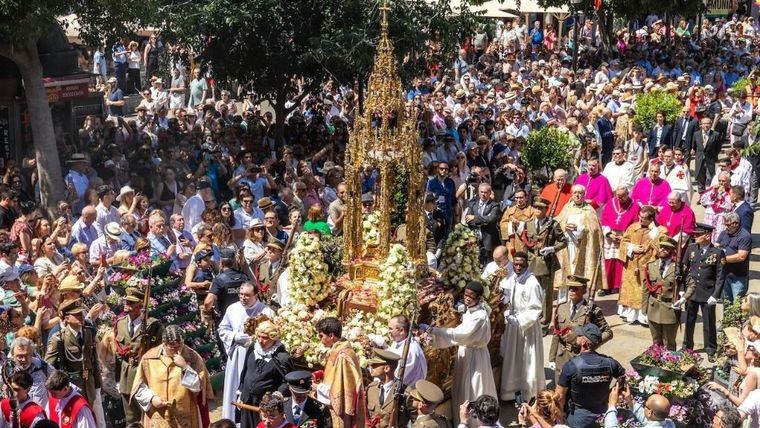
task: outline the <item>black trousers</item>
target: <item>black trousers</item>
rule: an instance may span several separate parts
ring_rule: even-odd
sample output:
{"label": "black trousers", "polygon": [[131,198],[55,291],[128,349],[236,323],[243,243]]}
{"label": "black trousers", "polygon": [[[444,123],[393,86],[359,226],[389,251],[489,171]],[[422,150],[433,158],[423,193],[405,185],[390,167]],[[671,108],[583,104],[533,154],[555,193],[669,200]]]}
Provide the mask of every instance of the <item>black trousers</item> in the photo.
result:
{"label": "black trousers", "polygon": [[704,346],[705,351],[708,355],[712,355],[716,352],[717,346],[716,316],[715,305],[707,305],[707,303],[688,300],[686,308],[686,320],[683,344],[683,348],[694,349],[694,343],[693,337],[697,316],[697,312],[701,310],[703,328]]}
{"label": "black trousers", "polygon": [[695,169],[695,176],[698,187],[700,193],[705,191],[705,189],[709,187],[712,179],[715,174],[715,167],[716,161],[712,157],[708,157],[698,153],[696,156]]}

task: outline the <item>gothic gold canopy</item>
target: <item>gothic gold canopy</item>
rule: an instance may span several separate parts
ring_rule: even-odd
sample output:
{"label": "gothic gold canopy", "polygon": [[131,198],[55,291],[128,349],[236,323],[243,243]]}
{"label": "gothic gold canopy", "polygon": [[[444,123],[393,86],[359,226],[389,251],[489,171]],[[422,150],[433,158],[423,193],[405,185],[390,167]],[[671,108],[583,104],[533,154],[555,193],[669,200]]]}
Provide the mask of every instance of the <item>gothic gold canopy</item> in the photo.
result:
{"label": "gothic gold canopy", "polygon": [[[391,216],[394,209],[405,210],[406,231],[404,243],[415,265],[425,264],[425,225],[423,211],[425,176],[422,170],[422,151],[417,139],[415,119],[405,103],[402,83],[396,72],[392,43],[388,37],[387,2],[380,7],[382,15],[381,32],[372,72],[367,85],[364,110],[356,119],[347,148],[345,173],[349,195],[346,202],[344,222],[344,262],[351,267],[366,257],[363,241],[361,191],[361,175],[365,166],[374,166],[379,173],[379,190],[375,197],[375,205],[380,217],[379,226],[380,237],[376,257],[382,260],[387,256],[392,239]],[[405,171],[407,176],[407,207],[394,207],[393,194],[399,170]]]}

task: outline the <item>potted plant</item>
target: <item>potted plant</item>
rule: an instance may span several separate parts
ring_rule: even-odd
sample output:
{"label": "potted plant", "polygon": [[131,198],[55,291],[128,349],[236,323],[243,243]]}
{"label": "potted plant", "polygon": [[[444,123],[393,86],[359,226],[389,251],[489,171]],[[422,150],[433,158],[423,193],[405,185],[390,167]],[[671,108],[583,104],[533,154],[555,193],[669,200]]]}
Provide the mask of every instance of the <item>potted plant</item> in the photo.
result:
{"label": "potted plant", "polygon": [[683,104],[676,95],[661,91],[652,92],[640,94],[636,97],[634,121],[638,125],[645,129],[651,128],[656,122],[656,116],[658,112],[665,112],[666,123],[674,123],[681,111]]}
{"label": "potted plant", "polygon": [[554,127],[544,127],[539,130],[531,132],[526,140],[521,156],[523,162],[533,175],[534,180],[538,179],[540,181],[542,176],[546,181],[557,168],[569,169],[572,165],[574,153],[578,146],[578,141],[570,136],[568,132],[562,130]]}

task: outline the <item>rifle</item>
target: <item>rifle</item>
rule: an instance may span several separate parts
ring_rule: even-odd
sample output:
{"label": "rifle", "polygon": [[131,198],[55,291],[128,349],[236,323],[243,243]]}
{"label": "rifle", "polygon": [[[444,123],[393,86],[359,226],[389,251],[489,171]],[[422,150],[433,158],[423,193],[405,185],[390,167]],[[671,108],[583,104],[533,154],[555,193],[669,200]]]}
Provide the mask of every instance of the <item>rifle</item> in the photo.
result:
{"label": "rifle", "polygon": [[601,263],[601,257],[602,251],[600,250],[593,273],[591,279],[592,282],[589,291],[588,310],[584,317],[584,325],[589,323],[591,314],[593,310],[596,290],[596,279],[599,267]]}
{"label": "rifle", "polygon": [[399,428],[398,421],[398,415],[404,395],[404,385],[403,381],[408,360],[409,349],[413,334],[412,335],[411,327],[416,322],[418,314],[418,310],[414,309],[411,314],[409,325],[409,333],[405,342],[401,358],[399,362],[400,366],[396,380],[397,386],[395,391],[394,400],[391,411],[391,415],[389,421],[389,428]]}
{"label": "rifle", "polygon": [[234,401],[236,402],[231,402],[230,404],[240,409],[241,410],[247,410],[252,412],[259,413],[261,409],[257,406],[255,406],[243,403],[239,401]]}
{"label": "rifle", "polygon": [[148,271],[148,281],[145,288],[144,293],[142,323],[142,330],[138,355],[137,354],[138,360],[146,353],[149,348],[149,343],[150,339],[149,335],[148,326],[149,307],[152,277],[152,261]]}
{"label": "rifle", "polygon": [[675,282],[673,292],[672,301],[675,302],[677,301],[678,293],[683,280],[683,267],[681,262],[683,254],[683,238],[684,216],[681,219],[679,235],[675,264],[676,281]]}

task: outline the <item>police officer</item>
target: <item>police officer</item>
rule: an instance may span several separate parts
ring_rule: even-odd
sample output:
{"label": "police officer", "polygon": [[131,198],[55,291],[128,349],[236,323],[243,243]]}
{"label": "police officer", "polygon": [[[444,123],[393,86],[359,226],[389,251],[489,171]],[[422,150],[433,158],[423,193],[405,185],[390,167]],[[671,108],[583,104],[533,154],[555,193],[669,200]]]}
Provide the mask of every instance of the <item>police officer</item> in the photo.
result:
{"label": "police officer", "polygon": [[[368,360],[368,365],[370,369],[370,375],[376,379],[367,386],[367,409],[368,419],[367,426],[372,427],[389,427],[393,406],[395,396],[399,383],[395,377],[395,372],[401,357],[397,354],[383,349],[373,348],[374,357]],[[405,409],[398,408],[398,426],[407,426]]]}
{"label": "police officer", "polygon": [[589,279],[580,276],[570,275],[567,280],[566,284],[568,288],[568,300],[557,307],[555,315],[554,330],[549,356],[550,366],[555,365],[555,382],[559,381],[559,376],[565,364],[581,352],[576,340],[577,336],[573,330],[577,327],[581,327],[587,323],[591,323],[597,326],[601,332],[601,344],[613,338],[613,333],[605,318],[601,308],[586,300],[585,296]]}
{"label": "police officer", "polygon": [[[163,328],[160,322],[153,318],[148,318],[147,330],[143,324],[143,312],[144,292],[136,287],[129,287],[126,291],[124,306],[125,315],[117,320],[115,328],[116,363],[115,377],[119,385],[127,424],[141,421],[143,412],[136,400],[130,400],[130,393],[141,355],[141,347],[144,336],[147,340],[142,353],[160,344]],[[147,336],[143,332],[147,332]]]}
{"label": "police officer", "polygon": [[285,419],[289,422],[297,426],[301,426],[304,422],[311,420],[316,421],[316,428],[326,428],[331,427],[330,414],[328,409],[324,405],[307,395],[311,392],[312,382],[312,374],[307,371],[296,371],[286,374],[285,378],[292,396],[288,398],[283,403]]}
{"label": "police officer", "polygon": [[413,389],[408,392],[414,407],[417,411],[418,415],[411,428],[451,428],[451,423],[447,418],[435,412],[437,405],[444,400],[444,395],[442,391],[438,386],[427,380],[421,379],[416,382]]}
{"label": "police officer", "polygon": [[245,274],[235,269],[236,252],[229,248],[225,248],[220,251],[220,261],[221,269],[219,274],[213,279],[212,284],[204,301],[204,311],[208,314],[212,313],[216,302],[218,301],[218,309],[223,315],[228,307],[239,300],[238,295],[240,285],[248,280]]}
{"label": "police officer", "polygon": [[701,311],[702,316],[704,348],[710,362],[714,362],[714,354],[717,348],[716,317],[715,308],[720,298],[724,284],[725,274],[723,268],[726,262],[725,254],[722,250],[711,245],[711,236],[714,228],[708,224],[697,223],[693,234],[694,242],[688,246],[683,257],[684,273],[694,280],[696,287],[694,293],[687,303],[686,310],[686,324],[683,343],[683,348],[692,349],[694,344],[693,336],[698,310]]}
{"label": "police officer", "polygon": [[553,280],[554,274],[560,267],[559,261],[555,253],[566,247],[566,238],[558,223],[554,219],[546,216],[550,202],[537,196],[534,201],[533,206],[538,210],[536,217],[527,221],[525,225],[525,234],[523,240],[529,255],[529,268],[541,285],[544,292],[544,303],[542,317],[542,326],[545,333],[549,331],[552,315],[552,305],[554,298]]}
{"label": "police officer", "polygon": [[[595,324],[589,323],[583,326],[575,328],[576,342],[581,352],[565,364],[559,378],[557,389],[561,406],[568,404],[568,410],[567,425],[576,428],[596,427],[599,416],[603,415],[607,409],[609,390],[612,379],[621,377],[625,374],[625,370],[619,362],[612,358],[596,352],[596,347],[602,342],[602,334],[599,328]],[[570,394],[568,403],[568,390]]]}
{"label": "police officer", "polygon": [[[694,279],[687,275],[683,275],[684,287],[677,283],[677,266],[673,259],[678,243],[669,236],[661,236],[658,241],[658,258],[647,264],[644,277],[644,299],[646,303],[649,328],[654,344],[663,345],[670,350],[676,350],[676,336],[680,318],[680,307],[693,295],[695,288]],[[680,293],[682,289],[684,293],[679,299]]]}

